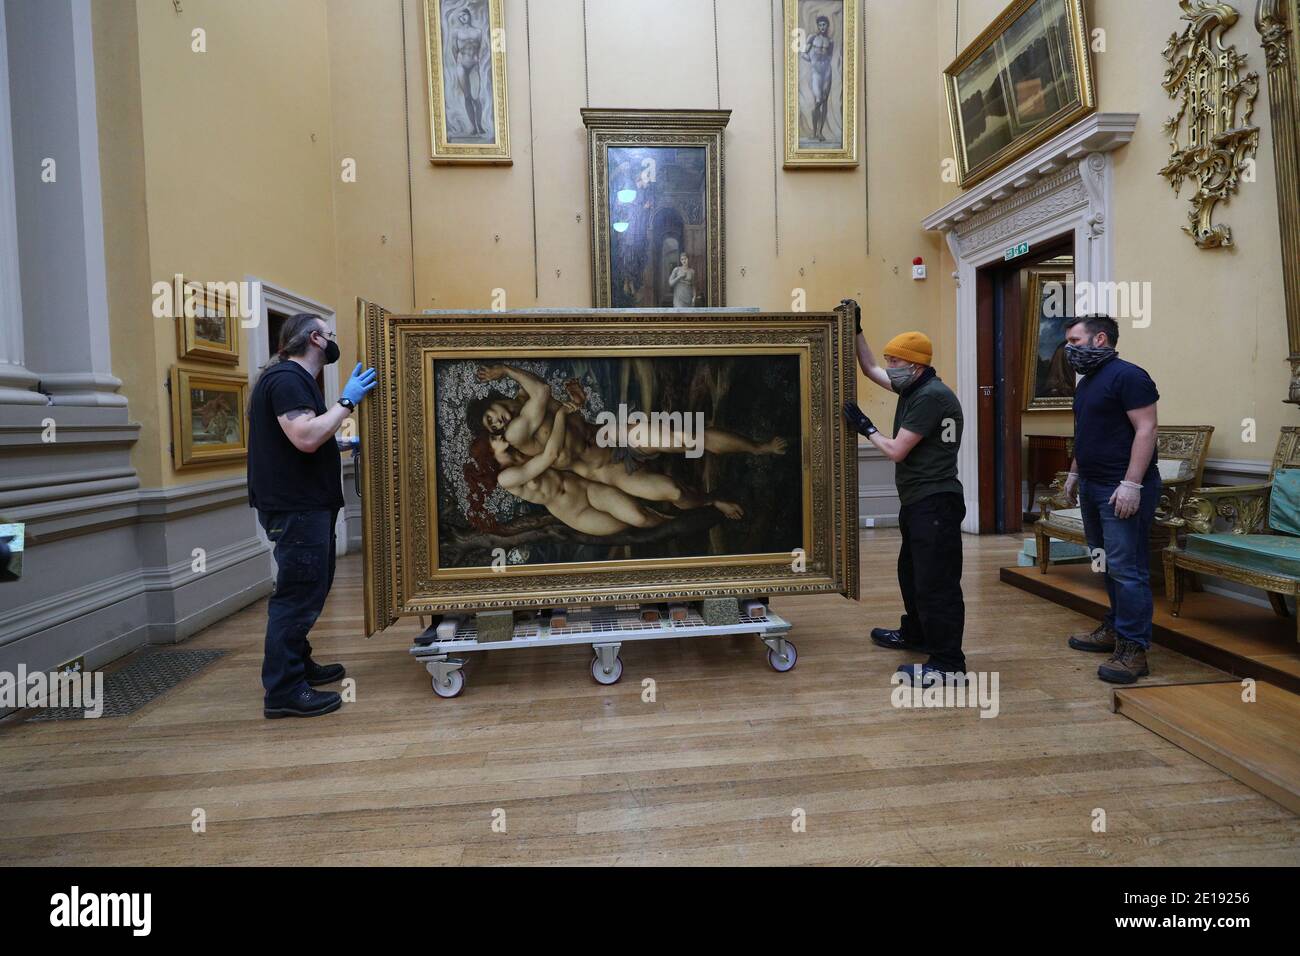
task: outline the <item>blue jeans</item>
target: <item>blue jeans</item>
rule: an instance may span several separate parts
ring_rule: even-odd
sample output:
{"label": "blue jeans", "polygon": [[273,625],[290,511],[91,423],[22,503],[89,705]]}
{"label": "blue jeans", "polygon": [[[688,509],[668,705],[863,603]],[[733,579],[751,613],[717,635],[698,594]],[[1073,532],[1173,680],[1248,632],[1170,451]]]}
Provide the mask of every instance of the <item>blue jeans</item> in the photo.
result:
{"label": "blue jeans", "polygon": [[334,577],[335,567],[334,525],[337,512],[329,509],[287,512],[259,512],[259,519],[274,548],[277,571],[275,589],[269,600],[262,675],[266,707],[281,706],[306,687],[305,670],[312,653],[307,636],[323,608]]}
{"label": "blue jeans", "polygon": [[[1109,500],[1119,484],[1080,479],[1079,496],[1086,539],[1096,569],[1100,557],[1104,557],[1104,577],[1110,605],[1105,621],[1121,638],[1149,648],[1151,642],[1153,603],[1150,579],[1149,534],[1161,491],[1159,476],[1149,475],[1143,482],[1138,511],[1127,519],[1118,519]],[[1097,549],[1102,549],[1102,555],[1096,555]]]}

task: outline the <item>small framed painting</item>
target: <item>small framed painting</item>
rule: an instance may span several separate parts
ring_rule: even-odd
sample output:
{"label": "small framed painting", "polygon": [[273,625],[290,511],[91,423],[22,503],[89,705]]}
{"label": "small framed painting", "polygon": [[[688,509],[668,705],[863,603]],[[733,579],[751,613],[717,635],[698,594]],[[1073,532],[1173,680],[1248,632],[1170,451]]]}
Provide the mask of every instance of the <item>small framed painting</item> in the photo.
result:
{"label": "small framed painting", "polygon": [[1083,0],[1014,0],[972,44],[949,66],[944,75],[952,137],[961,188],[967,188],[997,172],[1044,141],[1095,110],[1095,94]]}
{"label": "small framed painting", "polygon": [[213,362],[234,365],[239,363],[239,337],[240,329],[234,291],[224,289],[222,283],[210,283],[205,287],[202,283],[181,281],[182,296],[177,316],[178,359]]}
{"label": "small framed painting", "polygon": [[247,379],[240,374],[186,369],[178,366],[172,368],[171,381],[173,420],[173,463],[178,470],[243,460],[247,457],[246,407]]}
{"label": "small framed painting", "polygon": [[1063,262],[1050,262],[1029,270],[1025,301],[1025,320],[1023,336],[1024,411],[1072,409],[1077,376],[1065,357],[1066,331],[1073,318],[1075,297],[1073,259]]}
{"label": "small framed painting", "polygon": [[857,166],[857,95],[859,0],[784,0],[785,82],[785,167],[848,167]]}
{"label": "small framed painting", "polygon": [[432,162],[511,163],[507,106],[503,0],[424,0],[426,39],[426,60],[431,142]]}

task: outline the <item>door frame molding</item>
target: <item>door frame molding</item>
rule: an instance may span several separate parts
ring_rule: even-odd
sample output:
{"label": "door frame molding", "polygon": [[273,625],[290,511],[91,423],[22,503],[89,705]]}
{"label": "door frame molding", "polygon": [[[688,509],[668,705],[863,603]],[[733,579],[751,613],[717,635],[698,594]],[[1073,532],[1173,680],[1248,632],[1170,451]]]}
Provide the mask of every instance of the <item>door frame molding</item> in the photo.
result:
{"label": "door frame molding", "polygon": [[[978,408],[977,269],[1003,258],[1007,246],[1027,242],[1032,247],[1068,233],[1074,234],[1076,283],[1112,281],[1114,253],[1113,228],[1113,164],[1109,153],[1131,141],[1138,119],[1138,113],[1094,113],[922,220],[923,229],[942,233],[955,263],[956,297],[957,395],[964,411]],[[958,457],[959,477],[963,484],[966,507],[963,531],[979,532],[979,442],[963,442]]]}

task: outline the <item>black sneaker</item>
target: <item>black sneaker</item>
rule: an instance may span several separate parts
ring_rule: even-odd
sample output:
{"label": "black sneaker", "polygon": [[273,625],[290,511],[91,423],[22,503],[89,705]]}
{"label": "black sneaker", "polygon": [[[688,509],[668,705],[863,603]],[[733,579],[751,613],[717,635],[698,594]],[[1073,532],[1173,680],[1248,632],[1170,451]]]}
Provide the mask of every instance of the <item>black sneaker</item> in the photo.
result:
{"label": "black sneaker", "polygon": [[330,713],[340,708],[342,701],[341,695],[335,692],[321,692],[308,687],[301,691],[284,704],[276,707],[266,706],[263,711],[266,718],[296,717],[314,717]]}
{"label": "black sneaker", "polygon": [[325,665],[321,665],[309,659],[305,671],[305,681],[312,687],[317,687],[339,681],[345,676],[346,672],[342,664],[336,663]]}
{"label": "black sneaker", "polygon": [[915,651],[922,650],[921,645],[905,639],[902,631],[898,629],[873,628],[870,633],[870,638],[876,645],[887,649]]}

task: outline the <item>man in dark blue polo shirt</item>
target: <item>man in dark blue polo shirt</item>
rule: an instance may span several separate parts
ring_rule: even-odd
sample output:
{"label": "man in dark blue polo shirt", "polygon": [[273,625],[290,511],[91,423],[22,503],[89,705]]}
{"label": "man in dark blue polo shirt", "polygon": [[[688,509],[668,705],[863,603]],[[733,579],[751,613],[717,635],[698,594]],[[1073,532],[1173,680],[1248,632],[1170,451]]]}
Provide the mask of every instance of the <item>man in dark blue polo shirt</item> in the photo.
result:
{"label": "man in dark blue polo shirt", "polygon": [[264,714],[267,718],[320,716],[340,708],[341,694],[314,689],[344,678],[342,664],[321,665],[312,660],[308,634],[323,608],[335,572],[334,521],[343,503],[339,453],[334,434],[376,383],[376,371],[357,365],[336,405],[327,409],[316,378],[324,366],[339,360],[339,348],[329,327],[319,315],[305,313],[292,316],[282,325],[278,351],[254,385],[249,412],[248,483],[250,502],[274,548],[278,576],[269,602],[263,666]]}
{"label": "man in dark blue polo shirt", "polygon": [[1098,677],[1112,683],[1131,683],[1148,674],[1147,653],[1151,642],[1153,605],[1149,565],[1149,534],[1161,491],[1156,449],[1158,390],[1145,370],[1118,357],[1116,347],[1119,335],[1116,320],[1103,316],[1079,317],[1067,330],[1065,355],[1080,378],[1074,395],[1075,455],[1064,490],[1068,501],[1079,497],[1087,543],[1096,569],[1103,572],[1111,610],[1094,632],[1071,636],[1068,644],[1077,650],[1112,653],[1099,668]]}

